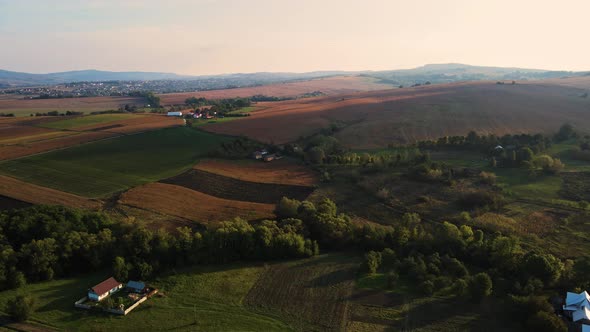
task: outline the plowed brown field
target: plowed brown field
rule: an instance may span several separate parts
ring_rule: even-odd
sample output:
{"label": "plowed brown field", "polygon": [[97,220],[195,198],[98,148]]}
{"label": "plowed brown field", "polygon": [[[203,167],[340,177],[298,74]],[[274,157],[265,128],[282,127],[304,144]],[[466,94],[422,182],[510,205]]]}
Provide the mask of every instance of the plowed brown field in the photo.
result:
{"label": "plowed brown field", "polygon": [[350,76],[342,76],[340,77],[332,77],[298,82],[273,84],[260,86],[231,89],[205,91],[181,93],[160,94],[161,103],[165,105],[176,104],[182,104],[188,97],[204,97],[208,99],[218,99],[240,97],[248,97],[256,95],[262,95],[278,97],[294,97],[313,92],[318,91],[328,95],[387,89],[392,87],[386,84],[376,83],[374,79],[364,77]]}
{"label": "plowed brown field", "polygon": [[98,97],[76,98],[50,99],[23,99],[19,96],[11,99],[0,99],[0,112],[7,113],[14,113],[18,115],[23,115],[28,116],[30,113],[54,111],[54,110],[63,111],[71,110],[72,111],[82,111],[87,112],[109,110],[115,110],[126,104],[145,104],[144,98],[128,97]]}
{"label": "plowed brown field", "polygon": [[230,220],[236,217],[240,217],[249,220],[254,220],[274,217],[273,211],[274,205],[238,201],[222,199],[208,195],[183,187],[169,184],[159,183],[151,183],[146,185],[134,188],[123,194],[120,199],[121,204],[154,211],[170,215],[201,222],[216,222]]}
{"label": "plowed brown field", "polygon": [[91,209],[96,209],[100,208],[102,204],[100,201],[88,199],[83,197],[48,188],[35,185],[9,177],[0,175],[0,195],[12,198],[21,201],[33,204],[62,205],[76,208]]}
{"label": "plowed brown field", "polygon": [[202,128],[213,132],[234,135],[245,135],[265,142],[284,143],[296,140],[300,136],[309,135],[337,120],[350,124],[336,135],[341,142],[352,148],[376,148],[397,143],[404,143],[450,135],[464,135],[472,129],[482,134],[494,133],[498,135],[531,132],[554,132],[565,122],[574,123],[579,130],[590,130],[590,98],[581,98],[579,89],[564,86],[532,84],[500,85],[490,82],[476,82],[425,86],[414,88],[397,89],[270,103],[258,103],[267,107],[259,111],[252,112],[252,116],[236,121],[212,124]]}
{"label": "plowed brown field", "polygon": [[318,176],[308,168],[304,166],[296,164],[286,159],[282,159],[267,163],[261,161],[247,160],[234,161],[214,159],[200,161],[194,168],[200,170],[244,181],[277,184],[285,184],[305,186],[312,186],[318,183]]}

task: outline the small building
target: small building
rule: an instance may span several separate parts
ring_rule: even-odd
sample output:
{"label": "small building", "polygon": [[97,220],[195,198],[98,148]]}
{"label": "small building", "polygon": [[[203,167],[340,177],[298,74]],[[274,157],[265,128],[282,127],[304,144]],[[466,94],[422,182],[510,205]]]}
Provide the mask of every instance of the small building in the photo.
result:
{"label": "small building", "polygon": [[95,301],[100,301],[103,299],[116,292],[123,287],[122,283],[118,282],[117,280],[112,277],[96,285],[88,290],[88,299]]}
{"label": "small building", "polygon": [[126,285],[126,289],[132,292],[138,293],[142,293],[145,288],[145,283],[136,281],[129,281]]}
{"label": "small building", "polygon": [[268,154],[268,151],[264,150],[259,150],[261,151],[255,151],[253,154],[253,158],[258,160],[263,159],[264,156]]}
{"label": "small building", "polygon": [[563,306],[563,310],[565,315],[571,318],[573,322],[586,323],[590,323],[590,295],[585,291],[579,294],[577,293],[567,292],[565,303]]}
{"label": "small building", "polygon": [[183,115],[183,113],[179,111],[175,111],[173,112],[169,112],[168,111],[167,116],[173,116],[182,117]]}
{"label": "small building", "polygon": [[504,149],[501,145],[497,145],[494,149],[494,150],[499,151],[505,150]]}

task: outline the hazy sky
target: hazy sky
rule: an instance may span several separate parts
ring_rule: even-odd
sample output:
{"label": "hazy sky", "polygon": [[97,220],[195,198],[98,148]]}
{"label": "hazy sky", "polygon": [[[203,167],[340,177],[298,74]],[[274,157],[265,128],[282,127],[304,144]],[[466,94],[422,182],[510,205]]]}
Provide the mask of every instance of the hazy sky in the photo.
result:
{"label": "hazy sky", "polygon": [[83,69],[159,71],[186,74],[212,74],[236,72],[277,71],[300,72],[318,70],[379,70],[416,67],[427,63],[459,62],[468,64],[570,70],[590,70],[589,14],[590,0],[358,0],[124,0],[0,0],[0,69],[41,73]]}

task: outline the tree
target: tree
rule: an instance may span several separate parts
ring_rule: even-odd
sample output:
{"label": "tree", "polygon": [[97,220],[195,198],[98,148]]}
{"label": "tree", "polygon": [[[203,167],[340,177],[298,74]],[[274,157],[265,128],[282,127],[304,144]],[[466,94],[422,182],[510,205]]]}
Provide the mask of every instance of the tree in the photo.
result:
{"label": "tree", "polygon": [[17,322],[21,322],[29,319],[31,315],[35,309],[36,299],[30,296],[22,295],[18,295],[12,299],[7,302],[6,310],[10,317]]}
{"label": "tree", "polygon": [[275,214],[280,218],[293,218],[297,217],[299,208],[301,204],[301,202],[295,199],[290,199],[286,197],[282,197],[279,203],[277,204]]}
{"label": "tree", "polygon": [[312,147],[308,152],[307,150],[306,156],[308,161],[314,164],[322,164],[325,158],[325,153],[323,149],[319,147],[315,146],[317,147]]}
{"label": "tree", "polygon": [[115,279],[116,279],[122,282],[128,280],[129,267],[126,263],[124,258],[117,256],[119,257],[115,257],[113,265],[113,272]]}
{"label": "tree", "polygon": [[467,282],[463,279],[457,279],[453,284],[451,289],[453,294],[457,297],[462,297],[466,295],[469,288],[469,286]]}
{"label": "tree", "polygon": [[576,134],[574,129],[572,125],[567,123],[563,125],[562,125],[559,130],[557,134],[555,136],[555,140],[558,142],[564,141],[570,138],[575,137]]}
{"label": "tree", "polygon": [[539,311],[527,320],[526,325],[529,331],[542,332],[565,332],[568,330],[566,324],[556,315],[552,313],[544,311]]}
{"label": "tree", "polygon": [[484,272],[481,272],[472,277],[470,281],[470,292],[472,299],[476,300],[480,300],[492,294],[492,281],[488,274]]}
{"label": "tree", "polygon": [[372,274],[377,272],[378,269],[382,262],[382,258],[381,253],[373,251],[371,251],[366,254],[365,255],[365,267],[368,272]]}

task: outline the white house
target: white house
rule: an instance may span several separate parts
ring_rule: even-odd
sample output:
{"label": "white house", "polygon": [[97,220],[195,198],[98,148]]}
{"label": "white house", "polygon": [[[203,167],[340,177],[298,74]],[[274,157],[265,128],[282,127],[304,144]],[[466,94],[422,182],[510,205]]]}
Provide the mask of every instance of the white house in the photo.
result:
{"label": "white house", "polygon": [[119,282],[112,277],[96,285],[88,290],[88,299],[95,301],[100,301],[103,299],[116,292],[124,286]]}
{"label": "white house", "polygon": [[572,317],[572,321],[577,322],[581,321],[590,322],[590,296],[585,290],[581,293],[577,293],[567,292],[565,303],[563,306],[564,313]]}
{"label": "white house", "polygon": [[168,111],[167,116],[173,116],[182,117],[183,115],[183,113],[179,111],[175,111],[173,112],[169,112]]}

